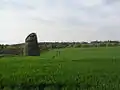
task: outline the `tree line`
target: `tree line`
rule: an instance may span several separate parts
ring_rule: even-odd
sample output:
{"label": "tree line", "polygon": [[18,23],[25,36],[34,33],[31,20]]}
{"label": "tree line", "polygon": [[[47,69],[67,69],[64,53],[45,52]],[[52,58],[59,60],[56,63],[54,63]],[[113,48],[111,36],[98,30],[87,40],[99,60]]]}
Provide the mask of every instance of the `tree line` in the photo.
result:
{"label": "tree line", "polygon": [[107,40],[109,41],[98,41],[84,42],[47,42],[39,43],[39,44],[42,50],[42,48],[54,49],[56,49],[59,48],[57,49],[62,48],[82,48],[95,47],[111,47],[120,46],[120,42],[118,41],[113,41]]}
{"label": "tree line", "polygon": [[[95,40],[97,41],[85,42],[40,42],[39,45],[41,53],[52,49],[68,48],[83,48],[98,47],[113,47],[120,46],[120,41],[110,41],[112,40],[104,41],[99,41]],[[22,44],[18,44],[8,45],[0,44],[0,54],[11,54],[22,55],[24,51],[24,43],[20,43]]]}

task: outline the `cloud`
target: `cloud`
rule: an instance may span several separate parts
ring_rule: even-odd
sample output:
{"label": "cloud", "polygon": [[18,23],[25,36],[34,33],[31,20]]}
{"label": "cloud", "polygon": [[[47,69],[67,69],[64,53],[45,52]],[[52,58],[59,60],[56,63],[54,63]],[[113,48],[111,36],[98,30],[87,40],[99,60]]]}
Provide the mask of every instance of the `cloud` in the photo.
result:
{"label": "cloud", "polygon": [[84,41],[82,40],[88,41],[96,39],[106,40],[107,39],[118,39],[119,41],[120,36],[118,35],[120,26],[119,27],[120,19],[120,9],[119,11],[120,6],[120,2],[116,0],[112,1],[104,0],[62,0],[58,1],[54,0],[1,0],[0,3],[0,29],[2,33],[0,35],[0,41],[8,43],[15,43],[24,42],[25,37],[31,32],[35,32],[38,34],[39,40],[40,41]]}

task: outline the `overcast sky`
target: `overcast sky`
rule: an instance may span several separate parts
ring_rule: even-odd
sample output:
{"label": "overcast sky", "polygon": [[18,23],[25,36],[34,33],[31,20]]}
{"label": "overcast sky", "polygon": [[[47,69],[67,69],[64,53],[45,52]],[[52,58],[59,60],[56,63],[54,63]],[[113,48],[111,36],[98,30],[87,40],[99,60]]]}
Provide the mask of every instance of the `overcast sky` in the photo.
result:
{"label": "overcast sky", "polygon": [[120,40],[120,0],[0,0],[0,43],[9,43],[7,44],[15,43],[19,43],[24,42],[25,39],[28,34],[32,32],[36,32],[40,41],[81,41],[102,40]]}

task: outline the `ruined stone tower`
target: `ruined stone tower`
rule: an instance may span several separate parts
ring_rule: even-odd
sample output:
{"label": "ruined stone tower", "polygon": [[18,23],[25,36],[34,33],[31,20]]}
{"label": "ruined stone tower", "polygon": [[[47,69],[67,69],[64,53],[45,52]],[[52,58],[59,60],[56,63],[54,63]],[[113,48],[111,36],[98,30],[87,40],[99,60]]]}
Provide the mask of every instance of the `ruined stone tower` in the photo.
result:
{"label": "ruined stone tower", "polygon": [[32,33],[30,34],[29,34],[25,40],[25,47],[24,54],[27,56],[40,56],[40,51],[37,39],[37,37],[36,33]]}

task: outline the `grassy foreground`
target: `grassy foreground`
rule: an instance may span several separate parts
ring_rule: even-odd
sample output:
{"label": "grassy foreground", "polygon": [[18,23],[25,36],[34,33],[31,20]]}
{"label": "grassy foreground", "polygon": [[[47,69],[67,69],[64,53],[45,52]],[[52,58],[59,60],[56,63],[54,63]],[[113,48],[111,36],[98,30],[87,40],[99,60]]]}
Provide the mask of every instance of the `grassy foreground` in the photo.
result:
{"label": "grassy foreground", "polygon": [[56,57],[53,59],[52,57],[56,55],[56,50],[53,50],[43,54],[39,57],[8,57],[0,58],[0,90],[77,90],[120,90],[120,47],[115,47],[113,48],[86,48],[88,49],[82,48],[83,49],[78,48],[60,49],[61,53],[60,56]]}

